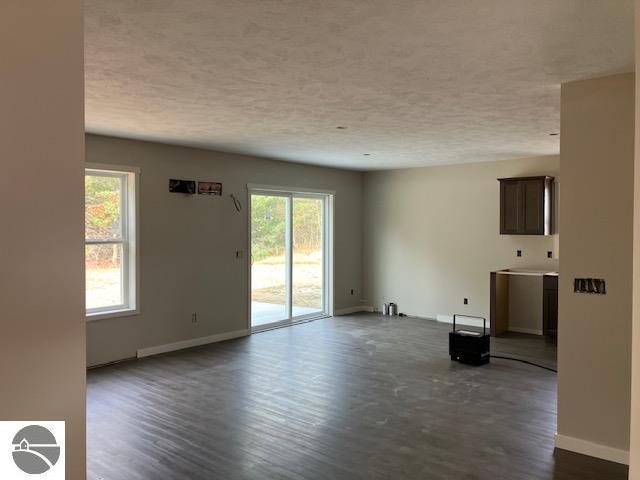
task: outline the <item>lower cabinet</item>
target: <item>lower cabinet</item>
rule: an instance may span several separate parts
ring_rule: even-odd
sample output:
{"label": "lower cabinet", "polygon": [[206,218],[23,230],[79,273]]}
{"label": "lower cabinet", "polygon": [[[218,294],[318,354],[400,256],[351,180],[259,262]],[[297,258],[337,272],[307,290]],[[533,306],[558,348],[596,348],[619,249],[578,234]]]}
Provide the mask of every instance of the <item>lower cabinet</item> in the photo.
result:
{"label": "lower cabinet", "polygon": [[558,277],[548,276],[543,277],[543,335],[557,335],[558,315]]}
{"label": "lower cabinet", "polygon": [[[509,330],[511,310],[510,301],[510,282],[513,273],[507,270],[490,272],[490,327],[492,336],[499,336]],[[558,275],[542,274],[542,291],[537,286],[535,292],[536,302],[542,301],[542,335],[557,336],[558,314]],[[537,317],[536,332],[540,331],[539,317]],[[539,306],[537,302],[536,311],[540,313]],[[542,298],[537,296],[542,293]]]}

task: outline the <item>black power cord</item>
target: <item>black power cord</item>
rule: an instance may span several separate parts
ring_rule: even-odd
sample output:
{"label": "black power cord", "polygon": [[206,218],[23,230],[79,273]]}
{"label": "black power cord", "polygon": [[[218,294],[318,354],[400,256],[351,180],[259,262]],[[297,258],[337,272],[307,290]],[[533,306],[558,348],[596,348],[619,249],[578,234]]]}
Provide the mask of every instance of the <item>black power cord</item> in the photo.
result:
{"label": "black power cord", "polygon": [[239,212],[242,210],[242,205],[240,201],[236,198],[234,194],[230,194],[230,196],[233,201],[235,209]]}
{"label": "black power cord", "polygon": [[491,358],[501,359],[515,361],[530,365],[556,373],[557,373],[557,370],[550,367],[549,367],[532,362],[526,360],[510,357],[495,355],[490,355]]}

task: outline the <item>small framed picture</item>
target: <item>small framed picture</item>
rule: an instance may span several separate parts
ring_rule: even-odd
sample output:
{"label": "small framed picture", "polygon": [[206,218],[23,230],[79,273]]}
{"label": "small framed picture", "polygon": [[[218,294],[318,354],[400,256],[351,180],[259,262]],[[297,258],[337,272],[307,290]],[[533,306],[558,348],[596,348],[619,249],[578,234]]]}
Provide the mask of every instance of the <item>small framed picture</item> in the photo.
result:
{"label": "small framed picture", "polygon": [[204,195],[213,195],[222,196],[222,183],[214,182],[204,182],[200,181],[202,182],[198,182],[198,193]]}
{"label": "small framed picture", "polygon": [[194,194],[196,189],[195,184],[196,182],[192,180],[170,179],[169,182],[169,191],[173,193]]}

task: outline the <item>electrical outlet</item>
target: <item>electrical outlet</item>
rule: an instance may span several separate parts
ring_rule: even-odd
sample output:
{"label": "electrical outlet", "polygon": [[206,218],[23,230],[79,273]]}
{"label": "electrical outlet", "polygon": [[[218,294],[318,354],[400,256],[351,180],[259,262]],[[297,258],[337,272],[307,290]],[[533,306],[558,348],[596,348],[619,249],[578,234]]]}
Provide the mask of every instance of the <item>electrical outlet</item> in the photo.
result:
{"label": "electrical outlet", "polygon": [[553,258],[553,254],[552,251],[547,251],[547,258]]}
{"label": "electrical outlet", "polygon": [[466,298],[463,299],[463,304],[466,305],[468,305],[468,299]]}
{"label": "electrical outlet", "polygon": [[522,257],[522,252],[521,250],[517,250],[517,257]]}
{"label": "electrical outlet", "polygon": [[192,316],[192,323],[197,323],[197,313],[193,313]]}

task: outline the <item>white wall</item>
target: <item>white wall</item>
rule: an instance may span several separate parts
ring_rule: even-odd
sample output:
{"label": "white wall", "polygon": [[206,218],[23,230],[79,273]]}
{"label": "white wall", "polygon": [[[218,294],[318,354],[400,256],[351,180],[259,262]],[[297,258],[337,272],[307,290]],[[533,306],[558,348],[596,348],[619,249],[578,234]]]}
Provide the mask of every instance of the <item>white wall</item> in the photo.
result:
{"label": "white wall", "polygon": [[[558,375],[558,446],[619,461],[625,461],[629,447],[631,352],[631,339],[634,142],[634,74],[626,74],[563,84],[561,92],[561,159],[562,193],[560,216],[562,255],[559,280]],[[605,278],[607,295],[575,294],[572,280],[577,277]]]}
{"label": "white wall", "polygon": [[640,65],[640,0],[637,0],[635,12],[636,38],[636,77],[635,120],[635,149],[634,172],[634,218],[633,269],[633,299],[632,306],[633,314],[632,337],[632,383],[630,441],[630,461],[629,480],[640,480],[640,76],[638,72]]}
{"label": "white wall", "polygon": [[[499,177],[538,175],[559,176],[559,160],[557,155],[516,160],[365,173],[364,194],[364,267],[365,299],[379,309],[382,302],[396,301],[401,312],[430,318],[457,313],[489,317],[489,275],[491,271],[509,267],[539,267],[552,270],[557,268],[558,258],[547,259],[547,251],[552,251],[557,258],[557,236],[516,236],[499,234]],[[519,248],[523,253],[522,258],[515,255]],[[469,298],[469,305],[463,305],[463,298]]]}
{"label": "white wall", "polygon": [[[140,315],[88,322],[88,364],[93,365],[135,356],[137,350],[194,338],[239,331],[247,328],[248,289],[247,214],[247,183],[335,190],[335,282],[334,301],[336,309],[359,306],[361,297],[362,173],[295,164],[197,149],[99,136],[88,135],[86,139],[87,162],[132,165],[141,167],[140,189],[141,267]],[[177,178],[219,181],[223,183],[224,197],[186,196],[168,193],[168,178]],[[244,207],[241,213],[237,213],[228,194],[233,192],[241,198]],[[236,259],[235,250],[245,250],[244,258]],[[190,317],[193,312],[198,313],[198,322],[193,324]]]}
{"label": "white wall", "polygon": [[[82,3],[78,0],[58,0],[54,2],[26,2],[22,0],[3,0],[0,7],[0,160],[3,169],[0,178],[0,223],[2,230],[0,245],[0,366],[0,420],[66,420],[66,478],[77,480],[85,477],[85,354],[83,212],[83,82]],[[3,444],[4,454],[8,455],[7,446]]]}

